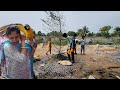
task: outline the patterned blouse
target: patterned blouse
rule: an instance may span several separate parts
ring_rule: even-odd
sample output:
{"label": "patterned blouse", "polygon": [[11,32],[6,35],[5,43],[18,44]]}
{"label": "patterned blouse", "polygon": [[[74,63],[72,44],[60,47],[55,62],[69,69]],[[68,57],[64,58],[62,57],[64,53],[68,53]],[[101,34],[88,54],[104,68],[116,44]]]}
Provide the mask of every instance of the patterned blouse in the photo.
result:
{"label": "patterned blouse", "polygon": [[4,51],[5,55],[8,59],[8,73],[7,77],[11,79],[31,79],[30,63],[30,61],[29,57],[24,55],[20,53],[16,47],[9,43],[5,43],[7,44],[4,44]]}

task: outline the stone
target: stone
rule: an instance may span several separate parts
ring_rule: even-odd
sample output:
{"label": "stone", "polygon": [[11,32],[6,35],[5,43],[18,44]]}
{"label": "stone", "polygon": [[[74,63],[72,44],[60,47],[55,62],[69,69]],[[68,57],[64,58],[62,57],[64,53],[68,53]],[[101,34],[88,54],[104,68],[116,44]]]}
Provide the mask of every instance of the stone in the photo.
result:
{"label": "stone", "polygon": [[62,60],[64,61],[58,61],[58,64],[65,65],[72,65],[72,63],[71,62],[67,60]]}
{"label": "stone", "polygon": [[91,75],[87,78],[90,79],[96,79]]}
{"label": "stone", "polygon": [[120,77],[116,75],[117,78],[120,79]]}

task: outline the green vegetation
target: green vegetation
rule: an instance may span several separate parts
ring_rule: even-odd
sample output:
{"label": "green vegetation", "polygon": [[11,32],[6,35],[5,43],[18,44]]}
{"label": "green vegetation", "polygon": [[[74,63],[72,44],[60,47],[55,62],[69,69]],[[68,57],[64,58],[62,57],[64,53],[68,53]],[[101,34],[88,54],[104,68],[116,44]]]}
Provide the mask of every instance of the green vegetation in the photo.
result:
{"label": "green vegetation", "polygon": [[[60,41],[59,40],[55,40],[51,42],[53,43],[51,44],[60,45]],[[63,46],[67,45],[67,40],[61,40],[61,46]]]}
{"label": "green vegetation", "polygon": [[96,40],[94,43],[94,44],[105,45],[107,44],[107,42],[102,40]]}
{"label": "green vegetation", "polygon": [[117,45],[120,45],[120,39],[113,39],[112,42]]}

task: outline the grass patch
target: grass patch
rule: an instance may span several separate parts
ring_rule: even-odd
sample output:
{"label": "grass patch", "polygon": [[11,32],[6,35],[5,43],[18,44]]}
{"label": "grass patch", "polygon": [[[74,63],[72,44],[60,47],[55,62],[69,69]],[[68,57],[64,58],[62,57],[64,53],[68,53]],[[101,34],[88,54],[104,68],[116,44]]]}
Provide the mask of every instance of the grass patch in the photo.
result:
{"label": "grass patch", "polygon": [[[59,45],[60,45],[60,40],[54,40],[53,39],[52,44]],[[67,42],[69,41],[65,40],[61,40],[61,45],[63,46],[67,45]]]}

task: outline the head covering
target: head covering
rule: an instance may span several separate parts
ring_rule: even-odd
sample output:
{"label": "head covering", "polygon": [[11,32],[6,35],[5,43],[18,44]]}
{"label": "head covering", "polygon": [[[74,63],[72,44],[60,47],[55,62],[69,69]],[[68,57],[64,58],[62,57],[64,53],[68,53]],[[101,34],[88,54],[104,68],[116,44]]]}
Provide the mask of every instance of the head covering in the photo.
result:
{"label": "head covering", "polygon": [[17,28],[17,25],[13,24],[8,24],[10,25],[6,25],[0,28],[0,37],[1,35],[4,36],[6,34],[7,30],[13,28]]}

